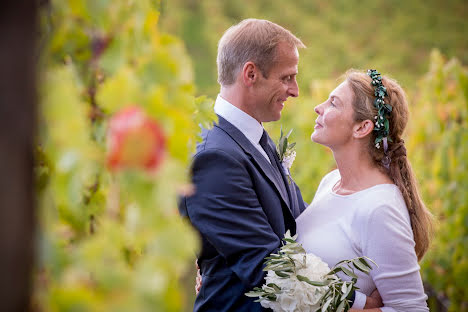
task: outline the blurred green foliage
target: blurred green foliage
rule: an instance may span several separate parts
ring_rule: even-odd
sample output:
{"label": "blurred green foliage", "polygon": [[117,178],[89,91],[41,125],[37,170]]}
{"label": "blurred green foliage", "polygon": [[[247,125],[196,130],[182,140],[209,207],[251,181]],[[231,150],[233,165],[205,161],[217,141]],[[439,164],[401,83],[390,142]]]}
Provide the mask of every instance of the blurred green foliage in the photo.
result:
{"label": "blurred green foliage", "polygon": [[[36,167],[37,184],[40,209],[40,230],[38,234],[38,262],[35,276],[34,311],[181,311],[187,304],[186,295],[181,291],[180,278],[191,264],[191,259],[199,246],[198,239],[190,227],[178,215],[176,202],[178,191],[187,190],[187,169],[199,129],[198,122],[214,118],[206,98],[195,99],[191,62],[181,41],[175,37],[160,32],[157,25],[159,16],[157,3],[147,0],[123,1],[95,0],[57,0],[44,7],[41,13],[42,37],[45,48],[41,58],[40,89],[41,104]],[[167,148],[163,162],[156,172],[137,170],[110,171],[106,165],[106,131],[109,118],[122,107],[138,105],[163,128],[167,141]]]}
{"label": "blurred green foliage", "polygon": [[313,80],[336,77],[352,67],[361,69],[376,68],[385,73],[393,73],[405,85],[413,87],[416,80],[425,73],[430,51],[435,47],[449,57],[458,57],[464,64],[468,63],[468,3],[464,0],[414,0],[410,1],[400,0],[385,1],[365,0],[359,1],[335,0],[325,1],[297,0],[288,2],[276,0],[236,1],[224,0],[161,0],[161,28],[182,38],[186,44],[190,54],[194,60],[195,79],[199,94],[206,94],[213,97],[217,93],[216,74],[216,54],[217,42],[227,28],[246,18],[264,18],[277,23],[289,29],[307,45],[308,49],[301,51],[299,74],[299,83],[303,90],[308,89],[308,83]]}
{"label": "blurred green foliage", "polygon": [[422,263],[423,276],[430,286],[432,293],[451,306],[449,311],[468,311],[468,283],[465,279],[468,275],[468,198],[467,186],[468,182],[468,69],[464,67],[455,58],[447,62],[439,52],[433,51],[429,71],[419,82],[419,87],[412,97],[412,108],[411,129],[408,138],[409,150],[427,205],[438,218],[437,229],[432,248]]}

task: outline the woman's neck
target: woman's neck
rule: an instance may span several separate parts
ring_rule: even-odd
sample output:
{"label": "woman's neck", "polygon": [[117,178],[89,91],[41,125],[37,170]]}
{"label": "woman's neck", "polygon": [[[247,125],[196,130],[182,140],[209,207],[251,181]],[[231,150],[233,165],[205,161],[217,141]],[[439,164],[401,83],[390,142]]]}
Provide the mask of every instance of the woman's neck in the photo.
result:
{"label": "woman's neck", "polygon": [[374,163],[370,155],[361,148],[345,148],[338,151],[334,150],[333,152],[337,167],[340,173],[341,179],[337,184],[335,190],[337,193],[345,195],[360,191],[379,184],[387,184],[392,183],[391,179],[378,168]]}

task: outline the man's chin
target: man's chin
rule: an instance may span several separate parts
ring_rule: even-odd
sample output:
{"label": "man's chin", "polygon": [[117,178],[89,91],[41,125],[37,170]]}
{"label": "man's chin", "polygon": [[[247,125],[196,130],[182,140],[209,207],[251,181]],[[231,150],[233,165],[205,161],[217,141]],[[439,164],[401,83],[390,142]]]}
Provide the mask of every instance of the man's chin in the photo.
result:
{"label": "man's chin", "polygon": [[266,118],[261,122],[272,122],[277,121],[281,119],[281,112],[279,112],[279,113],[273,116],[270,116]]}

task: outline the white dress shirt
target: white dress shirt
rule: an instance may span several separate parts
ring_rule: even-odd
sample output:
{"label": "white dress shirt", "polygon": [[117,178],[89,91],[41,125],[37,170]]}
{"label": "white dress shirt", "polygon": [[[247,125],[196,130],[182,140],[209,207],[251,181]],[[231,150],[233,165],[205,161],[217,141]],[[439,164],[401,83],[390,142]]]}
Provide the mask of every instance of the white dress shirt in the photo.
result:
{"label": "white dress shirt", "polygon": [[225,119],[243,133],[246,137],[263,156],[271,163],[268,156],[264,150],[261,146],[259,142],[263,134],[264,129],[261,123],[260,123],[254,118],[235,106],[230,103],[219,95],[218,94],[215,104],[214,109],[215,113]]}

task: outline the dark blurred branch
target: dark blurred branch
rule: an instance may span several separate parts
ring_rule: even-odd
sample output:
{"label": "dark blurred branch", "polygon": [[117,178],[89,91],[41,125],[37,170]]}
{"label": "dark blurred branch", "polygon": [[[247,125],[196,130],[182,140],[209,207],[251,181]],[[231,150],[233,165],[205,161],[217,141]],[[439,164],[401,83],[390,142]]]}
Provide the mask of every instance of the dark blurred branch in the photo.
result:
{"label": "dark blurred branch", "polygon": [[429,306],[433,312],[447,312],[450,304],[448,298],[437,292],[430,284],[425,282],[424,285],[425,293],[427,294],[428,298]]}
{"label": "dark blurred branch", "polygon": [[0,253],[0,311],[25,311],[29,310],[32,285],[32,272],[34,261],[35,206],[33,184],[33,155],[34,133],[36,125],[36,70],[37,2],[33,0],[16,1],[12,0],[3,0],[0,5],[0,162]]}

